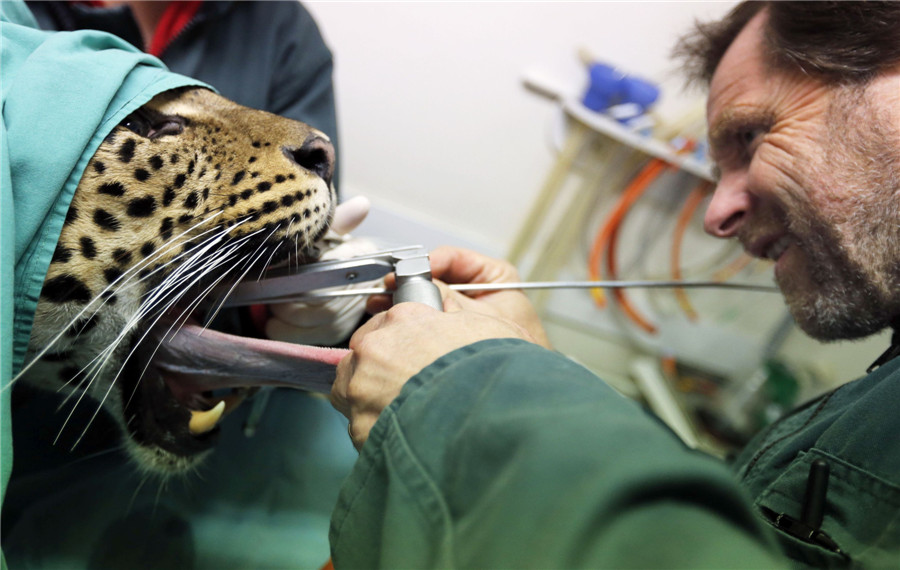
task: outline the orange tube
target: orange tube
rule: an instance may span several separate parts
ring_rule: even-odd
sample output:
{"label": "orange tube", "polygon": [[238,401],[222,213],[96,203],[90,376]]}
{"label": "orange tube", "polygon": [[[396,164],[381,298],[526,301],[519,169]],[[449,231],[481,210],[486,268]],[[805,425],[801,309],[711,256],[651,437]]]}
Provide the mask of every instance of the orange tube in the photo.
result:
{"label": "orange tube", "polygon": [[[589,257],[588,272],[592,280],[600,280],[601,261],[605,250],[606,255],[607,277],[614,280],[617,276],[615,254],[618,231],[625,216],[633,205],[649,186],[670,165],[661,159],[653,158],[625,189],[594,241]],[[639,313],[628,300],[624,290],[618,289],[613,291],[613,295],[627,317],[644,331],[654,335],[658,329]],[[592,289],[591,293],[597,305],[602,308],[606,303],[602,289]],[[676,152],[681,153],[690,152],[695,148],[696,142],[688,138]]]}
{"label": "orange tube", "polygon": [[[594,241],[590,252],[588,264],[588,273],[592,280],[601,280],[600,268],[603,254],[607,247],[608,242],[613,232],[621,221],[624,215],[650,183],[661,171],[659,164],[663,162],[655,158],[635,177],[619,198]],[[594,289],[590,291],[600,307],[606,306],[603,289]]]}
{"label": "orange tube", "polygon": [[[601,280],[600,269],[604,251],[606,255],[607,278],[616,279],[615,247],[619,227],[626,214],[637,200],[657,177],[668,167],[667,163],[659,159],[652,159],[627,187],[611,212],[594,242],[590,253],[588,271],[592,280]],[[657,328],[640,314],[632,305],[622,290],[615,290],[613,294],[626,316],[643,330],[654,335]],[[601,289],[595,289],[590,292],[599,307],[605,307],[605,297]]]}
{"label": "orange tube", "polygon": [[[677,281],[682,279],[680,260],[681,247],[684,235],[689,223],[708,191],[711,183],[704,181],[693,189],[687,198],[677,220],[671,247],[670,263],[672,279]],[[698,316],[683,288],[677,288],[673,290],[677,301],[689,320],[696,321]]]}

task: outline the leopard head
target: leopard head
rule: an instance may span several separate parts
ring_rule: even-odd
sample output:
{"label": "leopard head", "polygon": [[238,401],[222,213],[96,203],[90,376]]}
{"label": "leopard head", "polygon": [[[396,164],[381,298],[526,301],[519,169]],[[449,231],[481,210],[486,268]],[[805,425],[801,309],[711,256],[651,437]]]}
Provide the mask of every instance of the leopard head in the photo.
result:
{"label": "leopard head", "polygon": [[258,277],[267,267],[314,260],[317,256],[315,242],[327,231],[336,202],[333,186],[334,150],[326,135],[305,124],[240,106],[205,89],[181,89],[162,93],[130,115],[108,135],[86,167],[73,198],[37,304],[23,380],[38,387],[67,393],[69,405],[105,409],[121,428],[127,449],[140,466],[153,473],[177,473],[192,469],[212,446],[215,433],[189,428],[192,412],[207,410],[217,404],[207,391],[180,384],[153,371],[148,363],[162,335],[192,320],[196,307],[215,303],[221,291],[245,276]]}

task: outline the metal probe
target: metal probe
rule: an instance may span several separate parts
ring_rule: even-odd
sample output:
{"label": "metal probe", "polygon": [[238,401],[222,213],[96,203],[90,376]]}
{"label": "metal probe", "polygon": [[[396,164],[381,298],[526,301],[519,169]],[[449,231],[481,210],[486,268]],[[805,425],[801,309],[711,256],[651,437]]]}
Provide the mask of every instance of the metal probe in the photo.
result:
{"label": "metal probe", "polygon": [[[662,288],[712,288],[742,290],[754,292],[775,293],[779,292],[778,287],[743,283],[730,283],[711,281],[663,281],[635,280],[633,281],[560,281],[451,284],[447,286],[452,290],[463,292],[468,291],[483,291],[557,289],[583,289]],[[383,288],[328,290],[327,291],[298,295],[291,300],[300,301],[336,297],[353,296],[396,295],[395,291]],[[430,282],[430,268],[427,276],[418,279]],[[398,290],[402,280],[398,272]],[[402,293],[403,300],[416,300],[405,298],[406,293]]]}

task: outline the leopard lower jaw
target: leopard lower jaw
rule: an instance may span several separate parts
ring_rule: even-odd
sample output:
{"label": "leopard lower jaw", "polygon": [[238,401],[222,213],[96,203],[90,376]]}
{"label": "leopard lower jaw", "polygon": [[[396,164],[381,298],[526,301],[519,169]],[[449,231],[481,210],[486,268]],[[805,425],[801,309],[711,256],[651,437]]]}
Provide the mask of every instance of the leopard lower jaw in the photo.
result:
{"label": "leopard lower jaw", "polygon": [[215,441],[218,423],[259,386],[273,386],[327,392],[334,378],[336,364],[350,351],[292,344],[268,340],[241,337],[203,328],[192,322],[176,329],[164,316],[144,338],[132,364],[132,369],[140,374],[139,387],[140,397],[133,400],[130,415],[139,418],[130,426],[131,435],[139,448],[157,449],[152,458],[167,457],[157,462],[163,472],[188,470]]}

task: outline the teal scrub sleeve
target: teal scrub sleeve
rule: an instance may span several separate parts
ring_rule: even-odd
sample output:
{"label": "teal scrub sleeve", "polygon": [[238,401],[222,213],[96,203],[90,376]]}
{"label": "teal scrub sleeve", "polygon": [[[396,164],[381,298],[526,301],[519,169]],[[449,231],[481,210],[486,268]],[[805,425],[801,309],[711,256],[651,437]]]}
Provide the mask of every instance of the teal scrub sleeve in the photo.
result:
{"label": "teal scrub sleeve", "polygon": [[331,525],[332,555],[336,568],[389,568],[476,567],[493,568],[658,567],[773,568],[779,565],[777,551],[769,532],[755,516],[728,468],[715,459],[687,449],[665,426],[582,367],[560,355],[523,341],[503,339],[479,342],[446,355],[415,376],[376,422],[354,469],[342,489]]}
{"label": "teal scrub sleeve", "polygon": [[[12,376],[12,341],[4,339],[0,341],[0,501],[1,503],[11,474],[13,454],[11,439],[8,435],[12,430],[11,415],[11,395],[10,384]],[[12,224],[2,223],[0,227],[0,290],[0,323],[12,322],[14,315],[12,293],[7,294],[6,288],[12,289],[13,283],[9,277],[14,269],[14,255],[13,251],[14,231]],[[8,169],[0,168],[0,210],[8,211],[12,206],[12,198],[10,176]],[[7,135],[5,125],[0,120],[0,159],[4,164],[8,164]],[[7,569],[5,559],[0,551],[0,569]],[[5,325],[2,333],[8,334]]]}
{"label": "teal scrub sleeve", "polygon": [[0,325],[0,500],[4,495],[12,464],[9,385],[23,364],[38,297],[72,197],[85,166],[103,139],[126,115],[162,91],[202,83],[167,71],[159,60],[138,52],[115,36],[92,31],[52,34],[33,29],[34,19],[23,3],[4,0],[0,5],[2,60],[0,67],[0,95],[2,99],[2,159],[0,163]]}

